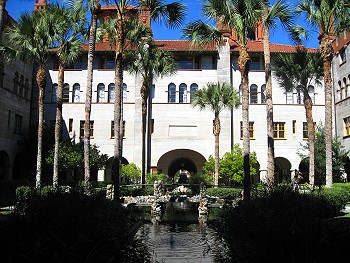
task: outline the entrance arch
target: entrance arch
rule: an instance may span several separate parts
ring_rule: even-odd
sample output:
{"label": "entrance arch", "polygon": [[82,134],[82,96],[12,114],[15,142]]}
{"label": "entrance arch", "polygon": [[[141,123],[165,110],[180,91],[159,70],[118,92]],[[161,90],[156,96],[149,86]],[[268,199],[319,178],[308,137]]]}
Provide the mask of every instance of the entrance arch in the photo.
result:
{"label": "entrance arch", "polygon": [[4,151],[0,151],[0,180],[10,179],[9,178],[9,169],[10,165],[9,158],[8,154]]}
{"label": "entrance arch", "polygon": [[189,149],[175,149],[164,154],[160,157],[157,164],[159,172],[173,176],[180,170],[186,170],[190,173],[202,173],[202,168],[206,160],[204,156],[197,152]]}
{"label": "entrance arch", "polygon": [[[104,181],[109,182],[113,181],[112,175],[112,171],[113,161],[114,157],[112,157],[108,159],[105,169],[104,173]],[[125,165],[129,164],[128,160],[126,158],[122,157],[121,161],[122,162],[120,163]]]}
{"label": "entrance arch", "polygon": [[275,178],[277,183],[290,183],[291,181],[291,164],[289,160],[283,157],[276,157],[275,160]]}

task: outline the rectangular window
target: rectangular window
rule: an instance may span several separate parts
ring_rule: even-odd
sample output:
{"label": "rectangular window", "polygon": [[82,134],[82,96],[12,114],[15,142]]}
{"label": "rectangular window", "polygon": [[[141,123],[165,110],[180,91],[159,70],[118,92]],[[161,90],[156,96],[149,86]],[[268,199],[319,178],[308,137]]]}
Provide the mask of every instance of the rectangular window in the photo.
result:
{"label": "rectangular window", "polygon": [[285,122],[274,122],[273,127],[274,125],[274,139],[284,139],[286,138],[285,129]]}
{"label": "rectangular window", "polygon": [[16,114],[15,115],[15,131],[13,131],[17,134],[22,134],[22,128],[23,116]]}
{"label": "rectangular window", "polygon": [[73,130],[73,119],[69,119],[69,132],[72,132]]}
{"label": "rectangular window", "polygon": [[[114,121],[111,121],[111,130],[110,128],[111,134],[111,139],[115,137],[114,134]],[[125,139],[126,138],[125,133],[125,129],[126,121],[123,121],[122,133],[122,137]]]}
{"label": "rectangular window", "polygon": [[341,49],[339,52],[339,56],[340,60],[339,63],[341,64],[346,62],[346,54],[345,49]]}
{"label": "rectangular window", "polygon": [[10,128],[11,122],[11,110],[9,110],[8,113],[8,120],[7,124],[8,128]]}
{"label": "rectangular window", "polygon": [[350,116],[346,118],[344,118],[344,129],[345,127],[344,134],[346,136],[350,136]]}
{"label": "rectangular window", "polygon": [[292,133],[295,134],[296,134],[296,120],[292,120]]}
{"label": "rectangular window", "polygon": [[[254,137],[254,122],[249,122],[249,127],[250,139],[253,139]],[[240,125],[240,138],[243,139],[243,123],[241,120]]]}
{"label": "rectangular window", "polygon": [[250,71],[251,70],[264,70],[264,66],[261,62],[261,61],[260,57],[251,57]]}
{"label": "rectangular window", "polygon": [[[307,122],[303,122],[303,139],[308,139],[308,126]],[[315,128],[316,124],[314,121],[314,126]]]}
{"label": "rectangular window", "polygon": [[[81,120],[80,123],[80,138],[84,138],[84,127],[85,121]],[[94,138],[94,121],[90,121],[90,138]]]}

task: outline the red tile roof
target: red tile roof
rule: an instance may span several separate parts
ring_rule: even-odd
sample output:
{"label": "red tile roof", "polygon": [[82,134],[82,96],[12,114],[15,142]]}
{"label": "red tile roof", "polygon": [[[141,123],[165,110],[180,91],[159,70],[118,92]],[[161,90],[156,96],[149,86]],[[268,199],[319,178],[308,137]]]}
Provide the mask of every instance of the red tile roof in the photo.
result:
{"label": "red tile roof", "polygon": [[[275,53],[289,53],[296,52],[296,46],[287,45],[270,43],[270,52]],[[263,46],[263,42],[258,40],[252,40],[248,42],[248,52],[263,52],[264,50]],[[235,52],[239,52],[239,48],[237,44],[234,40],[230,39],[229,43],[231,47],[231,51]],[[306,49],[310,52],[317,52],[318,50],[319,49],[313,48],[308,48]]]}
{"label": "red tile roof", "polygon": [[[212,52],[217,52],[216,45],[212,44],[209,44],[205,46],[199,46],[193,45],[191,41],[187,40],[155,40],[156,44],[162,49],[175,52],[201,52],[205,51]],[[270,51],[273,53],[285,53],[296,52],[296,46],[286,45],[280,44],[276,44],[270,43]],[[248,41],[248,52],[259,52],[263,53],[263,41]],[[97,42],[95,49],[97,51],[112,51],[116,48],[113,46],[111,46],[109,42]],[[231,52],[238,52],[239,48],[235,41],[230,38],[229,43],[231,46]],[[315,48],[308,48],[308,52],[316,52],[319,50]],[[84,50],[88,50],[88,44],[84,44],[83,47]]]}
{"label": "red tile roof", "polygon": [[[209,51],[216,52],[216,48],[214,44],[210,44],[203,47],[199,46],[194,46],[191,41],[185,40],[155,40],[156,44],[162,49],[170,51]],[[95,47],[95,51],[112,51],[116,48],[115,47],[110,45],[110,42],[97,42]],[[88,50],[88,44],[85,44],[81,46],[83,46],[83,50]]]}

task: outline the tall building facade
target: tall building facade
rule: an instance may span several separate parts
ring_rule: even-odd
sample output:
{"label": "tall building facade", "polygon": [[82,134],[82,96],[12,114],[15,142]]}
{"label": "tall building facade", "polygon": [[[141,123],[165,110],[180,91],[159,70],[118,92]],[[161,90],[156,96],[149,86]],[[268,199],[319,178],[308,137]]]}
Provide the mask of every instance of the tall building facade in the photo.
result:
{"label": "tall building facade", "polygon": [[[332,76],[333,84],[334,106],[334,122],[335,134],[341,142],[345,149],[349,151],[350,149],[350,49],[349,45],[350,41],[350,33],[345,32],[341,34],[334,40],[333,45],[335,55],[332,62]],[[345,169],[349,179],[350,171],[350,159],[347,157],[347,163]]]}
{"label": "tall building facade", "polygon": [[[156,40],[157,45],[161,48],[172,52],[179,69],[173,76],[161,78],[155,80],[153,90],[151,152],[151,170],[173,175],[182,168],[193,173],[201,173],[203,165],[210,155],[214,155],[214,140],[212,124],[215,115],[209,110],[201,111],[191,105],[193,92],[204,87],[210,82],[227,82],[240,92],[240,75],[237,64],[238,50],[233,34],[227,32],[225,42],[222,46],[209,45],[205,47],[193,47],[190,41],[176,40]],[[290,181],[291,170],[303,168],[297,152],[307,141],[307,126],[302,91],[296,90],[288,92],[273,79],[274,122],[276,174],[279,182]],[[93,100],[91,114],[91,143],[98,145],[103,153],[113,156],[113,118],[114,84],[114,52],[107,39],[96,44],[93,77]],[[248,50],[252,60],[249,76],[249,111],[251,142],[251,150],[256,152],[259,164],[258,171],[261,180],[266,176],[267,152],[265,89],[265,78],[261,29],[257,29],[255,36],[248,44]],[[87,75],[87,46],[84,46],[85,53],[78,62],[65,72],[65,81],[63,93],[63,111],[64,127],[63,138],[78,142],[82,139],[85,116],[84,106]],[[123,162],[134,163],[141,167],[141,102],[140,89],[142,82],[141,77],[124,71],[123,98],[123,119],[125,123],[125,130],[123,142]],[[241,127],[241,107],[221,112],[220,156],[231,150],[235,144],[242,144]],[[52,59],[48,63],[48,79],[45,97],[45,120],[47,124],[55,122],[55,114],[58,73],[56,60]],[[309,91],[313,101],[314,122],[324,121],[324,94],[322,85],[309,85]],[[272,62],[277,54],[295,52],[296,47],[271,43]],[[97,174],[99,180],[111,180],[111,163]],[[102,7],[102,14],[109,15],[113,12],[113,7]],[[149,19],[144,11],[140,20],[148,23]]]}
{"label": "tall building facade", "polygon": [[[24,60],[20,59],[9,64],[7,63],[2,64],[2,75],[0,79],[0,152],[0,180],[23,179],[27,176],[27,168],[26,144],[28,140],[30,127],[31,98],[32,90],[33,65],[26,63]],[[2,31],[14,21],[5,10],[3,16],[3,22]],[[6,43],[6,36],[2,33],[2,43]]]}

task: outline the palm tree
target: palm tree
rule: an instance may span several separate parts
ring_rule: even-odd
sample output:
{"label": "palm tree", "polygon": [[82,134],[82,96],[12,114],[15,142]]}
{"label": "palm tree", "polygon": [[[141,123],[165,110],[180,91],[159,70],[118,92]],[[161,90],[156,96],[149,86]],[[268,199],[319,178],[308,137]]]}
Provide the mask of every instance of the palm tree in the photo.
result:
{"label": "palm tree", "polygon": [[[2,43],[2,37],[3,29],[2,31],[3,25],[3,20],[6,7],[6,1],[8,0],[0,0],[0,46]],[[0,86],[4,85],[3,84],[3,66],[4,68],[3,61],[3,54],[0,54]]]}
{"label": "palm tree", "polygon": [[278,19],[282,25],[289,27],[291,23],[291,13],[289,9],[287,4],[282,1],[284,0],[278,0],[269,8],[269,1],[263,1],[264,4],[262,8],[262,21],[264,54],[265,72],[266,94],[266,108],[267,130],[267,143],[268,147],[267,152],[267,184],[269,189],[271,190],[275,182],[274,169],[275,171],[274,158],[274,148],[273,125],[273,110],[272,87],[271,65],[270,52],[270,35],[269,30],[275,28],[276,24],[275,20]]}
{"label": "palm tree", "polygon": [[290,91],[300,89],[303,93],[303,101],[305,109],[308,131],[309,153],[309,173],[310,189],[314,190],[315,165],[314,150],[315,130],[315,126],[313,121],[312,108],[313,103],[309,93],[309,85],[313,83],[320,84],[319,78],[323,75],[323,66],[321,57],[319,53],[310,53],[302,46],[298,46],[296,53],[291,53],[279,54],[276,59],[273,69],[275,75],[281,87],[285,88],[287,92]]}
{"label": "palm tree", "polygon": [[57,188],[58,184],[58,171],[59,163],[58,165],[59,153],[59,143],[61,138],[62,122],[62,96],[65,66],[75,62],[81,53],[81,34],[84,33],[83,27],[84,25],[85,15],[82,11],[78,12],[71,11],[66,7],[61,7],[57,4],[49,5],[49,11],[52,15],[52,18],[55,22],[57,32],[56,39],[58,46],[55,53],[57,57],[59,66],[58,77],[57,102],[56,114],[55,131],[54,165],[53,166],[53,187]]}
{"label": "palm tree", "polygon": [[298,9],[298,13],[305,13],[308,21],[311,25],[319,31],[319,37],[318,35],[320,52],[323,60],[324,76],[325,102],[325,133],[326,155],[326,187],[331,187],[333,183],[332,170],[332,88],[331,65],[334,54],[332,43],[335,36],[344,31],[349,30],[349,22],[350,4],[348,0],[299,0]]}
{"label": "palm tree", "polygon": [[[120,164],[122,156],[122,139],[121,134],[123,129],[122,114],[122,98],[123,72],[123,57],[127,35],[127,30],[133,29],[128,27],[127,23],[134,24],[131,20],[132,18],[130,6],[130,1],[126,0],[119,0],[121,1],[114,0],[116,11],[116,17],[108,20],[109,28],[105,30],[111,43],[115,46],[115,60],[116,64],[115,69],[115,90],[114,113],[114,129],[115,133],[114,140],[114,158],[112,170],[112,174],[114,182],[114,192],[115,200],[119,201],[119,188],[120,168]],[[155,1],[151,0],[147,1],[140,0],[140,10],[149,9],[151,18],[161,20],[166,19],[166,24],[170,26],[175,26],[182,23],[183,16],[183,4],[172,4],[164,5],[162,1]]]}
{"label": "palm tree", "polygon": [[131,51],[126,53],[126,68],[129,72],[142,75],[142,85],[140,90],[142,102],[142,165],[141,174],[142,184],[144,184],[146,171],[145,163],[146,149],[146,134],[147,100],[150,100],[151,90],[152,85],[155,79],[173,74],[177,68],[174,60],[170,53],[157,47],[155,43],[150,36],[142,39],[137,46],[136,51]]}
{"label": "palm tree", "polygon": [[36,73],[36,82],[39,90],[38,105],[38,135],[37,158],[36,183],[36,187],[41,187],[42,159],[43,122],[44,104],[44,89],[46,85],[46,60],[51,56],[50,49],[53,43],[54,33],[53,29],[55,28],[54,21],[50,17],[46,9],[39,12],[27,13],[22,14],[19,19],[17,24],[12,25],[7,33],[8,37],[9,45],[16,49],[16,53],[23,56],[28,60],[36,64],[37,64]]}
{"label": "palm tree", "polygon": [[239,103],[239,97],[238,92],[234,90],[232,86],[227,83],[221,83],[208,83],[206,87],[196,91],[193,97],[192,104],[194,107],[197,106],[202,110],[208,108],[214,113],[213,128],[213,132],[215,139],[215,154],[214,161],[215,165],[214,180],[214,184],[217,188],[219,184],[219,138],[221,127],[219,115],[221,111],[227,108],[231,109],[234,107],[238,107]]}
{"label": "palm tree", "polygon": [[[244,166],[244,177],[243,181],[244,189],[244,194],[243,198],[247,201],[250,197],[251,188],[250,173],[250,166],[249,162],[250,148],[249,117],[249,82],[248,75],[250,64],[250,58],[247,45],[248,41],[248,37],[254,31],[261,16],[262,4],[261,0],[206,0],[203,8],[205,16],[211,19],[216,19],[219,23],[233,31],[236,37],[235,40],[239,48],[238,64],[241,76],[242,94],[242,112],[243,144]],[[192,40],[203,44],[213,40],[219,41],[222,40],[222,33],[201,21],[197,21],[190,23],[184,31],[184,35],[189,38],[194,39]]]}
{"label": "palm tree", "polygon": [[84,176],[85,190],[88,195],[91,191],[90,164],[90,123],[91,111],[92,93],[93,71],[93,66],[96,36],[98,16],[101,7],[100,0],[70,0],[68,5],[74,9],[72,10],[78,10],[83,9],[84,11],[87,6],[91,13],[91,18],[89,34],[88,62],[87,65],[87,84],[86,88],[85,111],[84,134]]}

